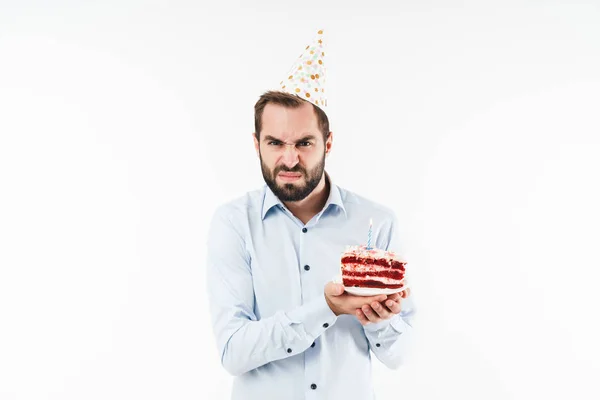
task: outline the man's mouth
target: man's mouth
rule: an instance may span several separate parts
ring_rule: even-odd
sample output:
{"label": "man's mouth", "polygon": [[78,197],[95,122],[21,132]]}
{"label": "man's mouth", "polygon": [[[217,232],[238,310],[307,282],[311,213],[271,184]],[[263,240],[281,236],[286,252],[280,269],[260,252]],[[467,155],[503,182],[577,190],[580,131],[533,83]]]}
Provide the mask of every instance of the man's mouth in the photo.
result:
{"label": "man's mouth", "polygon": [[302,177],[302,174],[298,173],[284,172],[280,172],[278,175],[282,180],[287,181],[294,181]]}

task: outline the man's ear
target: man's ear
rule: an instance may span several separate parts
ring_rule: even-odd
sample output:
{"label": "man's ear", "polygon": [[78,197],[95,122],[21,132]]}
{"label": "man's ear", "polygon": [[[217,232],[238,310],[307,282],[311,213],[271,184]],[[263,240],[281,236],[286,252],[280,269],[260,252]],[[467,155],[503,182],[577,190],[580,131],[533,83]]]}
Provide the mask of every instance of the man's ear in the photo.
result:
{"label": "man's ear", "polygon": [[252,133],[252,134],[254,142],[255,149],[257,156],[260,156],[259,143],[259,141],[255,132]]}
{"label": "man's ear", "polygon": [[331,151],[332,147],[333,139],[333,132],[330,131],[328,134],[325,144],[326,156],[328,156]]}

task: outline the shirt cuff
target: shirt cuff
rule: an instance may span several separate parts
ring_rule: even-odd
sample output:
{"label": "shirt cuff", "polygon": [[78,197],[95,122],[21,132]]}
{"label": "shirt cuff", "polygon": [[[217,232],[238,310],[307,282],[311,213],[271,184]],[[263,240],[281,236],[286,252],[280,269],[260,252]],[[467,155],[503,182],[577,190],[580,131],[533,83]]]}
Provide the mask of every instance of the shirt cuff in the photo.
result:
{"label": "shirt cuff", "polygon": [[299,307],[286,313],[292,323],[298,323],[303,325],[306,332],[313,339],[319,336],[336,322],[337,317],[327,303],[324,294]]}
{"label": "shirt cuff", "polygon": [[370,323],[364,326],[365,331],[372,333],[378,333],[382,332],[390,326],[397,332],[401,334],[410,329],[410,325],[404,321],[404,319],[399,315],[394,315],[394,316],[386,320],[381,321],[377,323]]}
{"label": "shirt cuff", "polygon": [[392,317],[392,318],[375,323],[370,322],[363,327],[365,331],[370,332],[376,332],[381,331],[385,329],[390,325],[393,318],[394,320],[397,316]]}
{"label": "shirt cuff", "polygon": [[405,321],[399,314],[396,318],[392,318],[391,320],[391,324],[390,324],[394,330],[399,333],[403,333],[412,328],[412,326]]}

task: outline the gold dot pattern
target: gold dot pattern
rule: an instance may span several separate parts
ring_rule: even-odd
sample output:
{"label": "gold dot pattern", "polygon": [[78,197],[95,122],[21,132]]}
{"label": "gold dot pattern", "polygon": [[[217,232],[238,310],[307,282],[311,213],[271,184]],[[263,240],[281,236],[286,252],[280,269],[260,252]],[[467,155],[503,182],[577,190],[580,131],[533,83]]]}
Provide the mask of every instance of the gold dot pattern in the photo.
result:
{"label": "gold dot pattern", "polygon": [[[324,61],[325,55],[323,41],[323,30],[319,30],[316,37],[311,44],[305,47],[304,51],[298,58],[290,69],[286,80],[281,82],[279,86],[280,90],[288,93],[295,94],[316,105],[323,108],[327,105],[327,100],[325,96],[324,91],[326,72]],[[304,92],[304,97],[299,94]]]}

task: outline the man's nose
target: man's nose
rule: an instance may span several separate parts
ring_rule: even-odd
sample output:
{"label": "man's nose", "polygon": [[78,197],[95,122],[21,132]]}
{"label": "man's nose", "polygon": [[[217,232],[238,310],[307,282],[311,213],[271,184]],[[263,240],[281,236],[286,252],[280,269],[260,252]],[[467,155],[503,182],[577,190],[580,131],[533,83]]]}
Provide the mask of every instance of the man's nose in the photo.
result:
{"label": "man's nose", "polygon": [[298,156],[298,152],[295,146],[296,145],[286,145],[282,159],[284,165],[289,168],[293,168],[298,162],[299,160]]}

